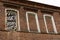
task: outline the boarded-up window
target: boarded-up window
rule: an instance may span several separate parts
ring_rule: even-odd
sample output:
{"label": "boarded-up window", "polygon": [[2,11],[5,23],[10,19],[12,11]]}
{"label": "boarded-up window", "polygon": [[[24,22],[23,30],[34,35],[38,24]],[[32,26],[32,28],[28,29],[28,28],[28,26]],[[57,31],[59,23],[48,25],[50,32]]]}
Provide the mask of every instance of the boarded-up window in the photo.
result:
{"label": "boarded-up window", "polygon": [[32,12],[27,12],[26,14],[27,22],[28,30],[31,32],[40,32],[39,24],[38,21],[38,17],[36,13]]}
{"label": "boarded-up window", "polygon": [[52,23],[51,17],[46,16],[45,19],[46,17],[46,22],[48,30],[48,31],[52,33],[53,32],[54,32],[53,26]]}
{"label": "boarded-up window", "polygon": [[52,15],[45,14],[44,16],[44,20],[47,33],[57,33],[57,32],[54,20]]}

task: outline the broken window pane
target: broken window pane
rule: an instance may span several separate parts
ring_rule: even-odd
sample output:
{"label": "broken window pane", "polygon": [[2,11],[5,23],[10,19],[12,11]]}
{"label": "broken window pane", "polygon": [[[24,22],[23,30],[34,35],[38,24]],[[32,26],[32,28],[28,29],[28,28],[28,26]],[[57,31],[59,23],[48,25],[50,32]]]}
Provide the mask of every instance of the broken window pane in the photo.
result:
{"label": "broken window pane", "polygon": [[10,30],[16,30],[16,14],[17,12],[13,10],[7,10],[7,29]]}

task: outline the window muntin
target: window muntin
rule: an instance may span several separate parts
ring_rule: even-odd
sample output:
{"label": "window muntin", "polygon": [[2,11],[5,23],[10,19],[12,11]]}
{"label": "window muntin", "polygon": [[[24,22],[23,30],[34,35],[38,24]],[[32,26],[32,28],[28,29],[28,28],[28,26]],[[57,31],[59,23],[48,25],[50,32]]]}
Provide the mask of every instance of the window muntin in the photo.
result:
{"label": "window muntin", "polygon": [[6,26],[6,30],[17,30],[17,27],[19,31],[20,29],[20,25],[18,21],[19,21],[19,14],[18,10],[14,9],[7,8],[5,11],[6,14],[5,17],[6,15],[5,19],[6,17],[5,22]]}
{"label": "window muntin", "polygon": [[[38,22],[38,17],[37,14],[33,12],[26,12],[27,26],[28,27],[28,30],[29,32],[33,32],[36,31],[36,30],[32,29],[34,25],[32,25],[30,26],[30,22],[31,22],[31,24],[32,24],[32,22],[34,22],[35,25],[35,22],[36,22],[36,28],[38,32],[40,32],[39,22]],[[30,21],[31,18],[36,20],[33,21],[33,20]],[[32,16],[34,16],[34,18]],[[36,21],[34,22],[34,21]],[[29,17],[30,16],[30,17]]]}
{"label": "window muntin", "polygon": [[[55,24],[53,16],[48,14],[44,14],[43,17],[44,15],[44,21],[47,33],[57,33],[56,25]],[[51,32],[49,32],[48,26],[49,28],[48,24],[50,23],[47,23],[47,18],[46,20],[47,17],[51,19],[52,20],[50,20],[52,24],[52,28],[50,28],[54,30]],[[48,20],[49,20],[49,19],[48,18]],[[51,26],[51,25],[50,24],[50,26]],[[50,29],[50,31],[51,31],[51,30]]]}

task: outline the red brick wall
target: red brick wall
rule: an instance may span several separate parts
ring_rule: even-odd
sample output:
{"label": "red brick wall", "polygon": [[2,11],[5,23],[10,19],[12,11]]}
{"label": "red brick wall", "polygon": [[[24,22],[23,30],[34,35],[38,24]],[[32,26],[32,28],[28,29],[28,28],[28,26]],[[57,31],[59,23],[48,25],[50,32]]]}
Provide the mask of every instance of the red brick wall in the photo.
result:
{"label": "red brick wall", "polygon": [[34,33],[30,33],[18,32],[11,32],[13,31],[9,32],[6,32],[2,31],[4,32],[0,31],[0,40],[60,40],[60,35],[50,34],[40,34]]}
{"label": "red brick wall", "polygon": [[[60,40],[60,35],[56,34],[57,35],[53,34],[44,34],[42,33],[47,33],[46,30],[43,17],[43,14],[39,8],[36,13],[37,13],[38,17],[38,19],[40,27],[41,33],[36,32],[38,33],[32,32],[34,33],[29,33],[27,27],[26,15],[26,11],[30,11],[29,10],[25,10],[23,6],[22,6],[18,9],[19,11],[19,13],[20,17],[19,15],[20,21],[20,25],[21,31],[24,31],[22,32],[12,31],[8,32],[4,31],[0,31],[0,40]],[[2,5],[4,4],[0,2],[0,11],[1,9],[0,14],[0,30],[5,30],[5,6]],[[60,31],[60,17],[59,19],[60,15],[58,12],[53,12],[53,14],[52,14],[54,18],[54,20],[56,24],[56,27],[59,34]],[[36,24],[33,24],[34,28],[31,29],[37,30],[35,26],[34,25]],[[32,19],[30,20],[31,22],[32,20]],[[52,24],[48,25],[51,26],[51,25]],[[32,12],[34,12],[33,10]],[[35,19],[33,19],[33,20],[34,20]],[[47,20],[48,20],[48,19],[47,18]],[[27,34],[27,32],[28,32],[28,33]]]}
{"label": "red brick wall", "polygon": [[46,30],[43,17],[43,12],[42,14],[41,10],[38,10],[38,17],[40,28],[40,29],[42,33],[46,33]]}
{"label": "red brick wall", "polygon": [[27,31],[27,27],[26,16],[26,12],[23,8],[22,6],[20,9],[20,27],[21,31]]}
{"label": "red brick wall", "polygon": [[5,30],[5,9],[3,5],[4,4],[0,2],[0,30]]}
{"label": "red brick wall", "polygon": [[60,33],[60,16],[59,12],[54,12],[53,14],[56,26],[58,33]]}

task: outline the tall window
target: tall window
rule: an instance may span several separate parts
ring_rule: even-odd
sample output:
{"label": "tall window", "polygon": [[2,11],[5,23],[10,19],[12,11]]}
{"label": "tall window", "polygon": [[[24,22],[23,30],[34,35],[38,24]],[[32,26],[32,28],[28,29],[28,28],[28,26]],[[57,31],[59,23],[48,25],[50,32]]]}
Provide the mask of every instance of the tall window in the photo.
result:
{"label": "tall window", "polygon": [[6,26],[6,30],[20,30],[19,21],[18,23],[19,19],[19,15],[18,10],[14,9],[11,9],[7,8],[6,10],[5,8],[5,12],[6,16],[5,14],[6,18],[5,16],[6,21],[5,19]]}
{"label": "tall window", "polygon": [[57,33],[56,27],[53,16],[48,14],[44,14],[43,17],[44,15],[44,20],[47,33]]}
{"label": "tall window", "polygon": [[36,13],[32,12],[26,12],[26,16],[27,22],[28,31],[31,32],[40,32],[39,22],[38,21],[38,17]]}

